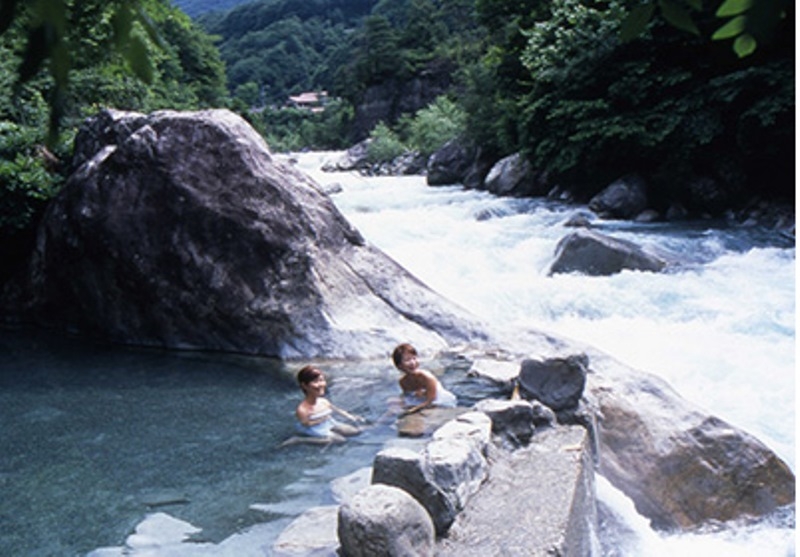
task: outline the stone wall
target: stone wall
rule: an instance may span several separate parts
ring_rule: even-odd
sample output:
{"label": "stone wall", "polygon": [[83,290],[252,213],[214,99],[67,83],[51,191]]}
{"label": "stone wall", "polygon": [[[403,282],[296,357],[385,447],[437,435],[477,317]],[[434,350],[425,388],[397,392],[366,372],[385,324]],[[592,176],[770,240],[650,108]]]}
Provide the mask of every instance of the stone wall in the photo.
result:
{"label": "stone wall", "polygon": [[[587,430],[579,426],[560,426],[538,419],[539,427],[533,423],[538,413],[520,408],[530,402],[493,400],[480,403],[488,412],[473,410],[454,418],[436,430],[420,450],[392,447],[380,451],[373,462],[371,483],[343,497],[339,507],[309,510],[286,529],[273,547],[273,554],[280,557],[339,556],[359,557],[380,546],[382,555],[455,556],[506,554],[581,556],[591,555],[596,527],[593,458]],[[326,532],[312,543],[310,532]]]}

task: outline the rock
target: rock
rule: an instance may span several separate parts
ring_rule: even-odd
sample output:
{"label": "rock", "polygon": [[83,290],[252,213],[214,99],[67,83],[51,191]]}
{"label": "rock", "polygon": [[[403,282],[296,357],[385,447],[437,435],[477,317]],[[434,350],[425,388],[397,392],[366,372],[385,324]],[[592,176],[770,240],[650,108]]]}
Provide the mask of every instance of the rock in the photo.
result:
{"label": "rock", "polygon": [[564,223],[562,226],[574,228],[589,228],[592,226],[592,222],[597,217],[594,213],[587,211],[578,211],[570,216]]}
{"label": "rock", "polygon": [[789,467],[757,439],[717,418],[708,415],[679,397],[665,382],[654,376],[631,370],[603,355],[591,354],[591,367],[585,395],[597,410],[597,432],[600,457],[600,473],[633,501],[639,513],[650,519],[655,527],[663,529],[693,528],[711,521],[725,521],[746,516],[763,516],[795,501],[795,478]]}
{"label": "rock", "polygon": [[652,223],[658,221],[660,218],[660,214],[656,211],[652,209],[646,209],[640,213],[635,217],[634,221],[638,223]]}
{"label": "rock", "polygon": [[400,155],[391,161],[387,168],[388,174],[393,176],[404,175],[411,175],[426,174],[427,158],[415,150]]}
{"label": "rock", "polygon": [[489,416],[492,422],[492,432],[502,438],[511,447],[523,446],[529,443],[535,431],[533,406],[530,402],[519,400],[508,400],[486,399],[475,404],[475,409]]}
{"label": "rock", "polygon": [[550,267],[549,274],[577,272],[588,275],[599,276],[615,274],[625,269],[632,270],[658,272],[666,268],[666,261],[631,242],[607,236],[592,230],[578,230],[561,239],[556,248],[555,258]]}
{"label": "rock", "polygon": [[343,557],[373,557],[377,555],[389,557],[432,556],[434,547],[434,529],[430,517],[423,507],[412,497],[401,489],[387,485],[376,484],[366,487],[349,501],[340,506],[338,518],[338,534]]}
{"label": "rock", "polygon": [[[583,395],[577,394],[583,372],[574,370],[576,382],[570,396],[567,389],[561,399],[567,404],[549,401],[556,406],[567,406],[558,412],[558,423],[579,424],[587,431],[592,452],[602,474],[614,485],[632,499],[639,513],[651,520],[655,527],[665,529],[692,529],[712,521],[722,521],[749,516],[763,516],[794,501],[795,485],[794,475],[787,465],[757,439],[688,403],[656,376],[629,368],[596,350],[584,346],[583,353],[547,358],[554,361],[577,361],[586,371]],[[530,444],[535,444],[540,432],[557,426],[553,410],[534,400],[533,407],[535,434]],[[521,395],[526,392],[521,374],[519,379]],[[577,406],[570,405],[580,396]]]}
{"label": "rock", "polygon": [[500,385],[508,387],[509,392],[512,390],[520,371],[520,363],[517,361],[508,361],[486,358],[477,358],[472,361],[471,366],[467,373],[468,376],[475,377],[485,377]]}
{"label": "rock", "polygon": [[427,184],[431,186],[458,184],[463,182],[475,159],[475,149],[458,140],[451,140],[430,156],[427,165]]}
{"label": "rock", "polygon": [[330,483],[331,493],[334,500],[339,503],[350,498],[362,489],[371,483],[372,467],[363,467],[350,474],[335,479]]}
{"label": "rock", "polygon": [[557,423],[557,417],[554,411],[549,407],[543,404],[539,401],[534,400],[529,402],[531,404],[533,413],[533,425],[537,428],[543,428],[554,427]]}
{"label": "rock", "polygon": [[520,154],[516,153],[497,162],[492,168],[485,179],[485,190],[500,196],[512,196],[519,197],[542,196],[547,193],[547,186],[545,176],[535,172],[529,161]]}
{"label": "rock", "polygon": [[436,57],[428,62],[408,79],[397,77],[388,77],[368,86],[355,101],[355,112],[353,116],[352,131],[355,137],[367,137],[380,121],[392,126],[405,114],[413,114],[432,103],[438,97],[448,93],[457,69],[453,60],[445,57]]}
{"label": "rock", "polygon": [[500,452],[493,461],[488,480],[470,500],[456,519],[447,536],[437,543],[437,555],[441,557],[480,557],[494,555],[545,557],[557,556],[582,557],[592,555],[592,537],[597,525],[594,491],[594,475],[585,432],[582,428],[565,426],[537,434],[529,446],[509,452]]}
{"label": "rock", "polygon": [[390,447],[379,452],[373,463],[373,483],[391,485],[406,491],[419,501],[431,516],[437,534],[443,535],[471,495],[475,493],[486,476],[488,465],[485,456],[491,440],[491,422],[487,416],[478,412],[469,412],[446,424],[436,431],[421,453],[399,447]]}
{"label": "rock", "polygon": [[732,203],[729,192],[717,181],[709,177],[695,177],[688,182],[687,187],[690,198],[690,203],[694,211],[702,213],[707,213],[714,216],[720,216]]}
{"label": "rock", "polygon": [[614,182],[590,200],[588,207],[602,218],[625,219],[631,219],[646,209],[648,203],[647,194],[647,187],[643,179],[637,176],[627,176]]}
{"label": "rock", "polygon": [[322,165],[322,170],[326,172],[353,171],[369,168],[368,155],[370,140],[366,139],[352,146],[343,154],[336,159],[327,161]]}
{"label": "rock", "polygon": [[467,409],[462,407],[449,408],[441,407],[430,407],[417,412],[400,417],[397,421],[396,426],[398,431],[398,435],[402,437],[420,437],[432,435],[433,432],[448,421],[467,411]]}
{"label": "rock", "polygon": [[485,188],[485,180],[496,160],[489,157],[482,149],[478,148],[474,159],[463,178],[462,182],[465,189],[476,189],[480,190]]}
{"label": "rock", "polygon": [[310,178],[289,165],[274,160],[261,136],[240,117],[225,109],[188,113],[164,111],[148,115],[105,111],[84,125],[76,140],[76,162],[83,162],[49,206],[38,233],[37,245],[26,272],[7,284],[0,298],[3,319],[11,323],[32,322],[120,343],[174,348],[219,350],[291,358],[381,357],[399,338],[411,340],[422,351],[438,350],[450,344],[486,339],[485,327],[463,310],[431,291],[378,249],[368,245]]}
{"label": "rock", "polygon": [[678,221],[685,220],[689,218],[689,211],[681,204],[677,202],[672,202],[668,208],[665,216],[666,220],[671,221]]}
{"label": "rock", "polygon": [[294,520],[280,534],[273,544],[270,556],[275,557],[336,557],[339,544],[337,529],[337,523],[339,511],[339,506],[331,505],[330,506],[316,507],[309,509]]}
{"label": "rock", "polygon": [[522,362],[519,378],[520,394],[523,398],[538,400],[556,412],[577,407],[583,393],[586,381],[588,360],[584,354],[565,358],[552,358],[541,361],[527,359]]}

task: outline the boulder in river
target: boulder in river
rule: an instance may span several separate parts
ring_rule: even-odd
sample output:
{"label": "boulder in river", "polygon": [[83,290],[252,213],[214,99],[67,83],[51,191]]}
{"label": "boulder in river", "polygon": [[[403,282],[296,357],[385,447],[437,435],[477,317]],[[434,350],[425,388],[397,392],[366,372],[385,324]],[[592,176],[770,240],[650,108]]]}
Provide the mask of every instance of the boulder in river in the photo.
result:
{"label": "boulder in river", "polygon": [[26,272],[7,285],[0,297],[0,308],[6,321],[35,323],[126,344],[229,351],[291,358],[384,356],[398,341],[411,341],[423,352],[485,337],[485,328],[465,311],[436,294],[382,252],[365,242],[310,177],[274,159],[262,137],[244,119],[225,109],[196,112],[161,111],[148,115],[106,110],[85,122],[75,141],[76,170],[50,204],[39,229],[35,249]]}
{"label": "boulder in river", "polygon": [[647,185],[641,177],[633,175],[621,178],[608,186],[589,201],[588,207],[603,218],[624,219],[632,219],[646,209],[648,203],[647,190]]}
{"label": "boulder in river", "polygon": [[593,230],[580,229],[562,238],[557,244],[555,258],[550,267],[549,274],[574,272],[594,276],[604,276],[618,273],[625,269],[642,271],[659,272],[667,266],[667,262],[660,257],[629,241],[608,236]]}

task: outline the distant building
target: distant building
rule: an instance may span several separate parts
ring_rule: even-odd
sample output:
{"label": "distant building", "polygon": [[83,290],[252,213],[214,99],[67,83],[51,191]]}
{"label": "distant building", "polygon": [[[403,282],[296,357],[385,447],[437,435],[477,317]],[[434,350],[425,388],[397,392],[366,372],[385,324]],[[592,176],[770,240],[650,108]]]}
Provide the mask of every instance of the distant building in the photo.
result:
{"label": "distant building", "polygon": [[310,111],[315,113],[324,111],[325,106],[328,102],[328,95],[327,91],[315,91],[313,92],[304,92],[294,96],[290,96],[287,105],[296,108]]}

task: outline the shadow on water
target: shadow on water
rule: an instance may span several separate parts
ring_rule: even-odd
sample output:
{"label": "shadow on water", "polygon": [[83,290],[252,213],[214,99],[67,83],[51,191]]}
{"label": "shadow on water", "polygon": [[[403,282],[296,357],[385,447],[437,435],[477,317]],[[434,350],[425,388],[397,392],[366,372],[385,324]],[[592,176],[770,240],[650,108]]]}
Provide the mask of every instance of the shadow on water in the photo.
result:
{"label": "shadow on water", "polygon": [[[162,511],[202,529],[197,538],[215,543],[254,524],[291,519],[310,506],[331,503],[329,481],[369,465],[385,440],[397,435],[391,426],[374,427],[352,442],[322,450],[317,447],[297,446],[279,449],[279,444],[293,433],[293,411],[301,396],[292,376],[296,368],[271,359],[209,353],[142,350],[96,344],[27,331],[0,331],[0,484],[4,496],[0,500],[0,555],[82,555],[100,546],[119,546],[148,513]],[[384,413],[387,399],[395,394],[397,374],[388,362],[322,365],[329,375],[329,398],[339,405],[374,420]]]}

